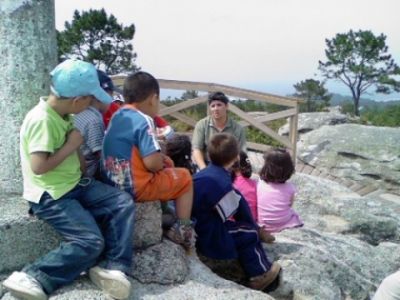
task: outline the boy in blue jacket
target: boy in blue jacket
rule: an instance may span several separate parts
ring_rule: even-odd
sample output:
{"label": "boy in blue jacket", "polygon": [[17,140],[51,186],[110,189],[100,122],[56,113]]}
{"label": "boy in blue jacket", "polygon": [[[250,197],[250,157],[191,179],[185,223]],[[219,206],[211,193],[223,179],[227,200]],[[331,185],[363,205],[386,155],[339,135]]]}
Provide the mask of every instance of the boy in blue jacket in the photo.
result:
{"label": "boy in blue jacket", "polygon": [[246,201],[240,193],[234,190],[229,169],[237,161],[240,149],[236,138],[229,134],[221,133],[213,136],[209,142],[208,152],[211,163],[204,169],[194,175],[194,198],[192,216],[197,219],[196,227],[197,239],[196,247],[201,254],[209,258],[222,260],[237,259],[249,278],[248,287],[258,290],[264,290],[275,281],[279,274],[281,268],[278,263],[270,263],[261,245],[258,233],[258,227],[252,217]]}

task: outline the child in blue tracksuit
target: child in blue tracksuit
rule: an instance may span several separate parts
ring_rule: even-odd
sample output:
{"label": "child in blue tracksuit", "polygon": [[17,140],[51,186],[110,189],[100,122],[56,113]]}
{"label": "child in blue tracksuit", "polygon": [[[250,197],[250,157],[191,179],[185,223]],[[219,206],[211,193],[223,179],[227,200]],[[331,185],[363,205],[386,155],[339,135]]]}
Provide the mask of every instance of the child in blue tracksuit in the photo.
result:
{"label": "child in blue tracksuit", "polygon": [[195,230],[198,236],[196,246],[199,253],[209,258],[222,260],[233,259],[238,259],[249,279],[249,287],[259,290],[263,290],[273,283],[278,276],[281,268],[278,263],[270,263],[261,245],[258,233],[258,227],[251,215],[251,213],[246,201],[240,193],[234,190],[231,179],[230,167],[237,161],[240,149],[236,138],[229,134],[221,133],[213,136],[210,141],[208,152],[211,162],[207,167],[194,175],[194,198],[192,216],[197,219]]}

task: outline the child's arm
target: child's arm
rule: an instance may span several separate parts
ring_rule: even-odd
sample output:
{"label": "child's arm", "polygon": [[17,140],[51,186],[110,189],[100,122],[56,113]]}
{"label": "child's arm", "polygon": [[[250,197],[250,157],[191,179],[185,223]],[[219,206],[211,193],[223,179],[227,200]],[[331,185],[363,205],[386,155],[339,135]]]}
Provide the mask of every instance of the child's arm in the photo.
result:
{"label": "child's arm", "polygon": [[297,193],[297,189],[295,185],[292,183],[288,182],[288,184],[291,190],[291,196],[290,203],[290,207],[292,207],[294,202],[296,193]]}
{"label": "child's arm", "polygon": [[294,206],[293,205],[293,203],[295,199],[295,194],[293,194],[290,200],[290,207]]}
{"label": "child's arm", "polygon": [[[85,173],[86,169],[86,163],[85,158],[81,150],[78,150],[79,159],[80,163],[80,169],[83,175]],[[98,154],[100,153],[99,151]]]}
{"label": "child's arm", "polygon": [[173,160],[168,156],[164,154],[162,154],[163,156],[163,160],[164,168],[174,168],[175,166]]}
{"label": "child's arm", "polygon": [[37,152],[31,153],[30,158],[30,163],[33,173],[37,175],[41,175],[46,173],[54,169],[70,155],[79,148],[79,147],[83,142],[83,138],[80,133],[76,130],[72,130],[68,135],[66,143],[58,150],[52,154],[45,152]]}
{"label": "child's arm", "polygon": [[201,150],[197,149],[193,149],[193,157],[197,165],[200,170],[205,168],[206,166],[204,158]]}
{"label": "child's arm", "polygon": [[160,152],[156,152],[154,153],[149,155],[143,158],[143,162],[147,170],[148,170],[151,172],[157,172],[163,169],[164,167],[164,160],[163,156]]}

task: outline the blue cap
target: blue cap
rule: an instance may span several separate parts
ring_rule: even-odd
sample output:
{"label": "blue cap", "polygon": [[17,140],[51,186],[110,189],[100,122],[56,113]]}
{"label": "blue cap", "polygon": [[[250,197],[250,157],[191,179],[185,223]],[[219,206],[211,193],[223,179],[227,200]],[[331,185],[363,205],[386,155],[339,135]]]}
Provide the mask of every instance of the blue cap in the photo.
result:
{"label": "blue cap", "polygon": [[103,103],[108,104],[112,102],[112,97],[109,95],[101,88],[96,68],[90,63],[75,59],[68,59],[57,66],[50,74],[52,83],[51,90],[56,96],[69,98],[81,96],[87,96],[91,95]]}

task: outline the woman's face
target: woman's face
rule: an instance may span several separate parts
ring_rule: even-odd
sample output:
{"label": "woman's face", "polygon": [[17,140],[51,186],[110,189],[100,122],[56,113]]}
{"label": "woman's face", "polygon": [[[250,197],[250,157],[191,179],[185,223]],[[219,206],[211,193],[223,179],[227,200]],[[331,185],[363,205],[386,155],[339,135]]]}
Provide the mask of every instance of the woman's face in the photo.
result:
{"label": "woman's face", "polygon": [[227,115],[228,105],[221,101],[217,100],[213,100],[209,105],[211,115],[214,120],[223,120],[225,119]]}

